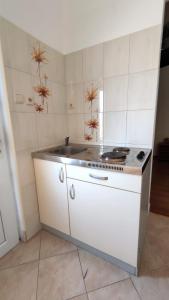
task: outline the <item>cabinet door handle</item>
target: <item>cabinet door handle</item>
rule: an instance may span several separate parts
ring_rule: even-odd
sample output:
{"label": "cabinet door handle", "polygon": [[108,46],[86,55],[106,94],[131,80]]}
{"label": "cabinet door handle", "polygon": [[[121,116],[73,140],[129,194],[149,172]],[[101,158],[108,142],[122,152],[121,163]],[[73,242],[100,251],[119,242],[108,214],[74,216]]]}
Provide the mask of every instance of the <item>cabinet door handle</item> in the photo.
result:
{"label": "cabinet door handle", "polygon": [[63,168],[61,168],[59,174],[59,179],[62,184],[64,181],[64,173]]}
{"label": "cabinet door handle", "polygon": [[103,177],[105,176],[99,176],[91,174],[89,174],[90,177],[98,180],[108,180],[108,177],[107,176]]}
{"label": "cabinet door handle", "polygon": [[70,197],[73,201],[75,198],[75,189],[73,183],[70,188],[69,195],[70,193]]}

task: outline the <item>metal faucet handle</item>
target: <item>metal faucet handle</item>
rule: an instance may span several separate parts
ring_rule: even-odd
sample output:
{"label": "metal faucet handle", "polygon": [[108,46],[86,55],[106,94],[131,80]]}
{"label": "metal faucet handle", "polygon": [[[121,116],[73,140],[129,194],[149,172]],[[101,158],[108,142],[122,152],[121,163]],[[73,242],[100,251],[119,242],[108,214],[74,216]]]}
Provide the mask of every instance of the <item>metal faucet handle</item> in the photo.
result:
{"label": "metal faucet handle", "polygon": [[69,141],[70,137],[68,135],[65,139],[65,146],[68,146],[69,145]]}

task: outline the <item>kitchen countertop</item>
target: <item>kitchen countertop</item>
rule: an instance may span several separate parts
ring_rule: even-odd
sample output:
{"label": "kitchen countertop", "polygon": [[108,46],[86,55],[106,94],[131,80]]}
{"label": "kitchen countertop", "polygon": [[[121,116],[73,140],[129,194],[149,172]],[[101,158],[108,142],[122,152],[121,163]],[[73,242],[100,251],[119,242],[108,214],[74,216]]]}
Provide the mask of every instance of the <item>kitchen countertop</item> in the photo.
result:
{"label": "kitchen countertop", "polygon": [[[76,144],[69,144],[72,146],[78,146],[86,148],[86,150],[77,154],[65,155],[51,153],[49,152],[57,147],[48,148],[43,150],[37,151],[32,153],[32,157],[35,158],[63,163],[73,165],[97,169],[107,170],[115,172],[121,172],[129,174],[137,175],[141,175],[143,172],[151,156],[151,149],[136,148],[130,147],[130,151],[126,158],[125,163],[111,163],[100,158],[103,153],[112,151],[114,147],[112,146],[100,146]],[[145,155],[143,160],[138,160],[137,155],[140,151],[144,151]]]}

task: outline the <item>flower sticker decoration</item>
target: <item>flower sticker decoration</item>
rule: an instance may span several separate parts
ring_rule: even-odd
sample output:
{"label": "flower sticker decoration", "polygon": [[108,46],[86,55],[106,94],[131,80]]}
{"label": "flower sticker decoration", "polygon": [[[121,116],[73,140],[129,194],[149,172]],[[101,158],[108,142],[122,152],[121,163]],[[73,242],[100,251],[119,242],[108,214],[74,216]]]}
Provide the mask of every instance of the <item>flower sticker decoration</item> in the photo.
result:
{"label": "flower sticker decoration", "polygon": [[94,99],[95,100],[97,98],[98,90],[99,89],[92,86],[91,88],[87,89],[85,97],[86,101],[89,101],[87,102],[92,103]]}
{"label": "flower sticker decoration", "polygon": [[97,119],[90,119],[87,123],[88,127],[92,129],[97,129],[99,125],[99,123]]}
{"label": "flower sticker decoration", "polygon": [[[94,112],[93,109],[93,105],[94,101],[96,101],[98,97],[98,88],[93,86],[93,84],[88,88],[85,94],[85,100],[88,104],[89,102],[89,107],[90,119],[85,122],[84,138],[86,141],[90,141],[93,140],[95,135],[96,135],[96,141],[97,139],[97,130],[99,126],[98,116],[98,112]],[[86,127],[90,130],[90,134],[88,133],[86,133]]]}
{"label": "flower sticker decoration", "polygon": [[94,138],[89,134],[85,134],[84,137],[84,138],[86,141],[90,141]]}
{"label": "flower sticker decoration", "polygon": [[48,63],[48,61],[46,57],[46,51],[42,49],[41,48],[39,43],[39,46],[35,48],[33,46],[32,59],[37,65],[37,71],[39,83],[37,86],[33,87],[34,90],[40,98],[41,100],[41,104],[37,103],[34,103],[35,111],[39,112],[43,112],[45,108],[45,102],[48,110],[48,104],[47,102],[48,98],[50,95],[51,94],[49,89],[47,86],[47,80],[48,78],[46,74],[42,74],[41,72],[41,68],[42,64],[47,63]]}

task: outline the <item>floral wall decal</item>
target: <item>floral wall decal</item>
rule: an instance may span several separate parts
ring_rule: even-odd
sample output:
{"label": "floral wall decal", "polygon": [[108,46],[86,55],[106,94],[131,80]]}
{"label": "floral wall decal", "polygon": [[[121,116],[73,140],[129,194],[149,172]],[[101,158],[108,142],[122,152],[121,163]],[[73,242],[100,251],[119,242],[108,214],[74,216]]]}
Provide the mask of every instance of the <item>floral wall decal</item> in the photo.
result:
{"label": "floral wall decal", "polygon": [[43,112],[45,109],[45,103],[48,111],[48,101],[47,103],[48,98],[51,94],[49,89],[47,86],[47,80],[48,78],[46,74],[42,74],[41,69],[42,64],[44,64],[48,63],[48,61],[46,57],[46,51],[41,49],[40,44],[39,46],[35,48],[34,46],[32,54],[32,59],[37,65],[37,72],[39,84],[38,85],[34,87],[34,91],[37,93],[41,100],[41,103],[34,103],[35,111],[39,112]]}
{"label": "floral wall decal", "polygon": [[[85,100],[89,105],[89,107],[90,119],[85,122],[84,137],[84,138],[86,141],[90,141],[94,139],[94,135],[96,138],[96,142],[97,140],[97,130],[99,126],[98,115],[98,111],[94,111],[93,106],[94,101],[96,101],[98,97],[98,88],[93,86],[93,83],[92,86],[88,88],[87,89],[85,96]],[[88,133],[86,133],[86,127],[91,131]]]}

